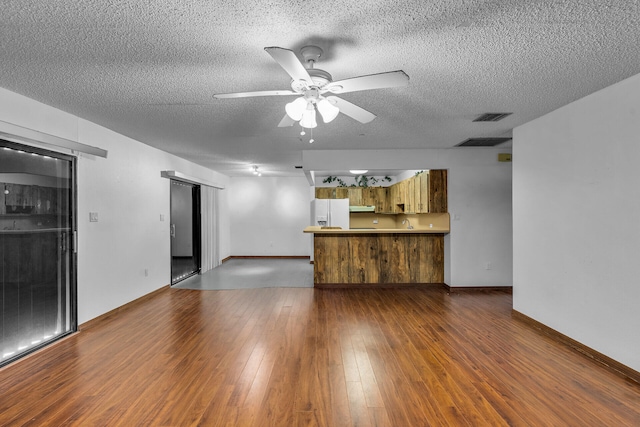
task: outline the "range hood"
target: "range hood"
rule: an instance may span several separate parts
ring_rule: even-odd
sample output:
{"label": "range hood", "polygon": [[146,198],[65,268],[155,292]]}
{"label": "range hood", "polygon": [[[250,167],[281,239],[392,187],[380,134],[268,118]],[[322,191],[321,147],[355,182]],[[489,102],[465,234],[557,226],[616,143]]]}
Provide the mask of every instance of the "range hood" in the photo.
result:
{"label": "range hood", "polygon": [[349,206],[349,212],[375,212],[375,206]]}

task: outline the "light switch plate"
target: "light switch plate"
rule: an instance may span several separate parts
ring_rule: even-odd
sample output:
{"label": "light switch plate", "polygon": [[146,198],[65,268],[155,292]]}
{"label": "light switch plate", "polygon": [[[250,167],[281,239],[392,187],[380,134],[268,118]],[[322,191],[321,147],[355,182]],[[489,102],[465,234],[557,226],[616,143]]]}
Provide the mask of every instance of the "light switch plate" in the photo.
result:
{"label": "light switch plate", "polygon": [[96,212],[90,212],[89,215],[89,221],[92,222],[98,222],[98,213]]}

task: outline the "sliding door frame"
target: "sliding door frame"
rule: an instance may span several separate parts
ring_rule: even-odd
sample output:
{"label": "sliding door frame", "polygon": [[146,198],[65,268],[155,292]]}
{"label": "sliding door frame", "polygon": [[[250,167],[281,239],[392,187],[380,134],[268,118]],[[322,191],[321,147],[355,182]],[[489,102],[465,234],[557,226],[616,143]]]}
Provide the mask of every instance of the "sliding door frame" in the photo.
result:
{"label": "sliding door frame", "polygon": [[[69,177],[70,181],[69,186],[68,212],[67,213],[70,232],[58,237],[58,250],[57,254],[59,257],[62,250],[68,252],[69,267],[64,269],[65,277],[58,278],[64,280],[68,290],[68,299],[69,303],[66,312],[68,311],[68,317],[67,321],[69,328],[51,337],[18,353],[13,357],[8,358],[0,362],[1,366],[11,363],[76,332],[78,328],[78,324],[77,259],[78,242],[77,235],[77,159],[78,157],[22,143],[18,143],[3,139],[0,139],[1,146],[11,149],[62,160],[69,163],[70,170]],[[57,276],[61,274],[61,267],[58,266]],[[66,258],[60,261],[65,262]]]}

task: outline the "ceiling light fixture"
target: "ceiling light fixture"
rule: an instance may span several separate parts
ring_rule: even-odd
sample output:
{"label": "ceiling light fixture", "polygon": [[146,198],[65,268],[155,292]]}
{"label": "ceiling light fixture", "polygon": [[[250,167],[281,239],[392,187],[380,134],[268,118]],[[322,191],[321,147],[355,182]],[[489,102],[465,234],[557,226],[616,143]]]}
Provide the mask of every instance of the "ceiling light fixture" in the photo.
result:
{"label": "ceiling light fixture", "polygon": [[301,118],[299,122],[302,127],[310,129],[317,127],[316,117],[316,113],[314,105],[312,102],[308,102],[306,108],[302,114]]}
{"label": "ceiling light fixture", "polygon": [[368,170],[349,170],[350,173],[355,174],[363,174],[368,172]]}
{"label": "ceiling light fixture", "polygon": [[328,123],[332,121],[336,118],[340,111],[338,107],[337,107],[331,102],[327,98],[322,98],[317,104],[317,108],[323,119],[324,123]]}
{"label": "ceiling light fixture", "polygon": [[257,165],[255,165],[252,167],[252,171],[254,175],[261,176],[261,171],[259,171],[259,169]]}
{"label": "ceiling light fixture", "polygon": [[319,95],[318,89],[313,87],[305,91],[304,96],[297,99],[285,105],[285,110],[290,119],[298,122],[304,128],[311,129],[317,127],[316,114],[316,109],[320,114],[324,123],[328,123],[334,120],[341,111],[336,105],[336,101],[328,99]]}

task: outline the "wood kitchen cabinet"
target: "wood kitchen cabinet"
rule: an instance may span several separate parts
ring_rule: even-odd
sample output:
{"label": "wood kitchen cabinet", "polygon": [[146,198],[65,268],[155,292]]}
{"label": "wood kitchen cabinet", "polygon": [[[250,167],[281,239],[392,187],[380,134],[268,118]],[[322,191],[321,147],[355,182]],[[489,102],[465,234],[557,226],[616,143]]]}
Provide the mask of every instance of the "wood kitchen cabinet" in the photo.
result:
{"label": "wood kitchen cabinet", "polygon": [[376,211],[378,202],[377,199],[377,195],[375,191],[376,187],[365,187],[367,188],[362,188],[362,202],[363,206],[376,206]]}
{"label": "wood kitchen cabinet", "polygon": [[429,213],[444,213],[448,212],[447,192],[448,194],[447,185],[447,170],[430,170],[429,173]]}
{"label": "wood kitchen cabinet", "polygon": [[414,177],[414,196],[416,213],[429,213],[429,172],[422,172]]}
{"label": "wood kitchen cabinet", "polygon": [[363,188],[361,187],[348,187],[347,191],[347,195],[349,199],[349,202],[350,206],[363,206]]}
{"label": "wood kitchen cabinet", "polygon": [[405,179],[391,186],[390,194],[390,198],[392,206],[393,213],[405,213],[405,206],[407,187],[407,183]]}
{"label": "wood kitchen cabinet", "polygon": [[12,184],[6,183],[4,187],[8,194],[5,194],[5,214],[15,214],[32,213],[32,207],[34,206],[33,197],[33,186],[28,185]]}
{"label": "wood kitchen cabinet", "polygon": [[315,198],[320,199],[331,199],[335,198],[335,191],[334,193],[335,188],[331,187],[316,187],[315,190]]}
{"label": "wood kitchen cabinet", "polygon": [[348,198],[351,206],[363,206],[363,187],[317,187],[315,190],[315,197],[319,199],[341,199]]}
{"label": "wood kitchen cabinet", "polygon": [[404,212],[410,214],[417,213],[416,208],[415,187],[416,179],[416,175],[406,179],[405,190],[405,208]]}
{"label": "wood kitchen cabinet", "polygon": [[[350,205],[354,205],[351,202],[351,198],[356,198],[355,192],[351,191],[353,189],[346,187],[317,187],[315,190],[315,197],[319,199],[341,199],[350,198]],[[358,196],[361,198],[361,195]]]}
{"label": "wood kitchen cabinet", "polygon": [[448,211],[447,198],[447,170],[429,170],[402,181],[394,185],[398,186],[392,199],[394,199],[395,213],[445,213]]}
{"label": "wood kitchen cabinet", "polygon": [[[0,197],[0,214],[46,214],[50,215],[54,214],[67,215],[67,212],[58,212],[58,206],[65,206],[69,197],[69,189],[16,184],[2,183],[0,187],[2,189]],[[9,194],[4,194],[5,190]]]}
{"label": "wood kitchen cabinet", "polygon": [[448,212],[447,195],[447,170],[428,170],[420,173],[397,183],[389,187],[342,187],[316,188],[316,198],[348,198],[351,206],[375,206],[375,213],[403,213],[408,214],[431,213],[444,213]]}
{"label": "wood kitchen cabinet", "polygon": [[332,198],[341,199],[348,198],[348,189],[345,187],[336,187],[334,190],[334,197]]}
{"label": "wood kitchen cabinet", "polygon": [[391,210],[391,205],[389,202],[389,187],[363,187],[362,190],[362,206],[375,206],[375,213],[393,213]]}
{"label": "wood kitchen cabinet", "polygon": [[373,190],[375,197],[376,203],[374,204],[376,207],[376,213],[382,213],[386,214],[393,213],[392,208],[390,201],[390,191],[389,187],[374,187]]}

